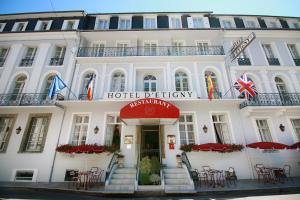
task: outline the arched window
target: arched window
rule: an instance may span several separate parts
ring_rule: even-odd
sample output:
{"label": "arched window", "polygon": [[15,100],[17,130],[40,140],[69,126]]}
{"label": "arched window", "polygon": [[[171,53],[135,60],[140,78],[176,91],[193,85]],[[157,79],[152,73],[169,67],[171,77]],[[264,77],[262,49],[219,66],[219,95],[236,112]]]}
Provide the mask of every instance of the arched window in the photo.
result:
{"label": "arched window", "polygon": [[155,76],[151,75],[147,75],[144,79],[144,91],[156,91],[157,84],[157,80]]}
{"label": "arched window", "polygon": [[284,82],[281,78],[277,77],[275,77],[276,89],[277,87],[278,93],[282,93],[280,94],[284,93],[288,93],[287,87],[286,86]]}
{"label": "arched window", "polygon": [[[81,88],[81,92],[79,96],[79,99],[83,100],[87,100],[87,95],[88,83],[91,78],[91,77],[95,77],[95,74],[91,72],[87,73],[86,73],[82,81]],[[94,93],[94,89],[95,85],[94,83],[93,86],[92,92]]]}
{"label": "arched window", "polygon": [[176,91],[189,91],[188,78],[187,74],[183,72],[176,72],[175,75],[175,81]]}
{"label": "arched window", "polygon": [[21,75],[23,76],[18,76],[20,77],[16,78],[14,85],[12,89],[12,93],[11,100],[18,100],[16,99],[20,98],[20,94],[22,93],[27,77],[25,75]]}
{"label": "arched window", "polygon": [[216,100],[217,99],[221,98],[221,93],[218,86],[218,83],[216,74],[210,71],[206,71],[205,74],[205,79],[207,92],[208,94],[208,83],[207,78],[210,74],[211,77],[214,89],[213,92],[213,96]]}
{"label": "arched window", "polygon": [[113,74],[111,84],[111,92],[121,92],[125,91],[125,75],[121,72],[117,72]]}
{"label": "arched window", "polygon": [[55,74],[51,74],[53,75],[49,75],[44,86],[42,97],[43,100],[46,99],[51,85],[54,77],[55,77]]}

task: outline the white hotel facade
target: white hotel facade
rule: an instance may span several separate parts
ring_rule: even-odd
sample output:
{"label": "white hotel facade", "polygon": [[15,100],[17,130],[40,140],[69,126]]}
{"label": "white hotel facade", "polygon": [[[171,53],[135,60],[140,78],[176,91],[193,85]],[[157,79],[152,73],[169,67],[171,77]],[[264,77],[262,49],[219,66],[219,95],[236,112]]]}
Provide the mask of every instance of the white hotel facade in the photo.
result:
{"label": "white hotel facade", "polygon": [[[140,153],[149,145],[159,152],[161,162],[165,168],[176,167],[176,155],[181,153],[180,146],[184,144],[227,143],[244,145],[255,142],[268,141],[291,145],[300,141],[300,18],[293,17],[234,15],[220,15],[209,12],[179,13],[132,13],[88,14],[82,11],[28,13],[0,15],[0,181],[16,181],[49,182],[63,182],[68,169],[86,170],[95,165],[106,171],[113,154],[71,155],[55,152],[57,145],[68,144],[88,144],[111,145],[114,132],[120,132],[120,149],[125,158],[125,167],[135,169]],[[209,165],[217,169],[226,169],[233,165],[239,179],[251,179],[256,177],[253,166],[258,163],[273,166],[291,165],[293,176],[300,176],[299,164],[300,160],[299,150],[282,150],[268,153],[255,149],[246,148],[242,151],[230,153],[202,152],[191,152],[187,154],[192,167],[200,169],[204,165]],[[175,105],[181,111],[179,120],[172,120],[164,118],[120,120],[120,110],[128,104],[138,99],[148,97],[160,99]],[[258,89],[260,100],[247,101],[238,97],[239,93],[229,88],[244,72],[252,79]],[[232,62],[227,57],[233,42],[242,37],[246,38],[252,31],[256,34],[256,38],[246,49],[244,53]],[[53,75],[58,75],[72,91],[65,89],[60,92],[63,97],[55,102],[46,97]],[[91,74],[95,75],[93,101],[86,100],[86,84]],[[215,87],[214,100],[208,101],[206,75],[211,73]],[[175,149],[169,149],[167,135],[175,135]],[[124,144],[124,136],[133,136],[133,145]],[[32,177],[22,178],[23,171],[32,173]],[[162,187],[168,188],[169,183],[166,176]],[[284,125],[284,131],[280,130],[279,125]],[[202,129],[207,126],[207,133]],[[151,134],[144,134],[151,129]],[[98,126],[98,132],[94,130]]]}

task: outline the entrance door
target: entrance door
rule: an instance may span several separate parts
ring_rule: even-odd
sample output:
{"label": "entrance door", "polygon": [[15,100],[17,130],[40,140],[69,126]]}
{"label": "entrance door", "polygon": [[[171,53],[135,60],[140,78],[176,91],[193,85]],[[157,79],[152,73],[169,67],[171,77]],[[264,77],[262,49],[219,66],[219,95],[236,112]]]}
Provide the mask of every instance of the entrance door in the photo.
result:
{"label": "entrance door", "polygon": [[159,161],[160,160],[161,160],[160,156],[160,152],[159,133],[159,127],[158,125],[152,126],[142,126],[141,135],[141,140],[140,159],[141,159],[146,156],[153,157],[157,157]]}

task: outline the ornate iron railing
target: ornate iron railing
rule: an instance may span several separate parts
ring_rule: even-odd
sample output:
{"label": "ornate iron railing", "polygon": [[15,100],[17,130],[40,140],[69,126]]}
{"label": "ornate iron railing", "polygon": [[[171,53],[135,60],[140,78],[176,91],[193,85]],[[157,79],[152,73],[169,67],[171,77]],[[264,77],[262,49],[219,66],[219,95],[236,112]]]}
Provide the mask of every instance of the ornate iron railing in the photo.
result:
{"label": "ornate iron railing", "polygon": [[249,58],[238,58],[238,64],[241,65],[251,65],[251,62]]}
{"label": "ornate iron railing", "polygon": [[54,57],[55,58],[51,58],[50,61],[49,65],[54,66],[58,66],[63,65],[64,58],[60,58]]}
{"label": "ornate iron railing", "polygon": [[258,95],[249,100],[245,101],[239,105],[241,109],[247,106],[300,106],[300,93],[259,93]]}
{"label": "ornate iron railing", "polygon": [[280,65],[280,63],[278,59],[279,58],[267,58],[269,65]]}
{"label": "ornate iron railing", "polygon": [[21,66],[32,66],[34,59],[35,58],[25,58],[21,60],[20,65]]}
{"label": "ornate iron railing", "polygon": [[296,59],[293,59],[296,66],[300,66],[300,58]]}
{"label": "ornate iron railing", "polygon": [[22,93],[20,94],[0,94],[0,106],[39,106],[55,104],[55,100],[53,100],[49,99],[46,93]]}
{"label": "ornate iron railing", "polygon": [[113,166],[117,164],[118,162],[118,154],[114,153],[106,170],[105,180],[107,180],[113,168]]}
{"label": "ornate iron railing", "polygon": [[113,57],[136,56],[182,56],[203,55],[224,55],[224,51],[222,46],[210,46],[201,48],[196,46],[183,46],[179,47],[171,46],[159,46],[150,48],[141,46],[142,47],[127,47],[123,48],[117,47],[106,47],[102,48],[94,47],[80,47],[77,56],[80,57]]}

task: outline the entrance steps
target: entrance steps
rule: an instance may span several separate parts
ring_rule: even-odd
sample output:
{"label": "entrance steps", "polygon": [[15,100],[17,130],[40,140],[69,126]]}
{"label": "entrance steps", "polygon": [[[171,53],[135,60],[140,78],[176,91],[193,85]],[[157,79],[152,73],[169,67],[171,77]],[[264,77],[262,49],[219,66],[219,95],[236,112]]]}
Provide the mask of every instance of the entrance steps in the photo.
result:
{"label": "entrance steps", "polygon": [[135,189],[135,183],[136,173],[137,173],[135,168],[116,168],[111,177],[108,183],[105,187],[105,191],[103,191],[107,194],[130,194],[134,193]]}
{"label": "entrance steps", "polygon": [[188,172],[186,168],[166,168],[163,170],[164,174],[165,188],[165,193],[196,193],[193,181],[191,180]]}

